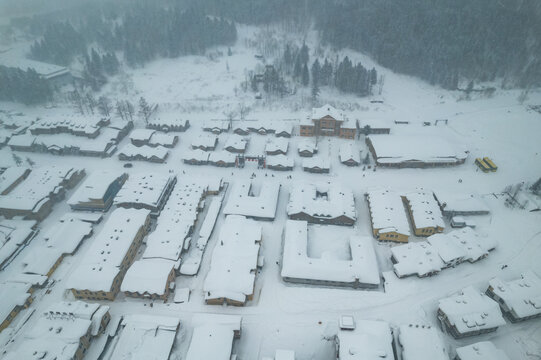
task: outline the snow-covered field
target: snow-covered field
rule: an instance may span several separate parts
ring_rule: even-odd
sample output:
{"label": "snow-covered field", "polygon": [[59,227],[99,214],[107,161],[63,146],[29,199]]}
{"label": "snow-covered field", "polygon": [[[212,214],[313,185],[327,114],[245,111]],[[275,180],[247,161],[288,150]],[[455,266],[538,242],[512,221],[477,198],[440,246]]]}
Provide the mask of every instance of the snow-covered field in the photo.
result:
{"label": "snow-covered field", "polygon": [[[506,185],[534,181],[541,176],[541,114],[528,109],[528,105],[541,105],[541,92],[533,89],[523,104],[518,103],[519,90],[497,90],[492,97],[458,101],[461,94],[434,87],[413,78],[396,74],[375,64],[379,73],[385,75],[383,93],[369,98],[358,98],[323,88],[319,102],[356,108],[349,114],[358,119],[409,120],[409,125],[393,125],[391,133],[443,137],[468,149],[470,153],[466,163],[455,167],[426,169],[396,169],[348,167],[338,162],[339,145],[350,140],[323,137],[319,141],[320,152],[330,148],[331,174],[310,174],[302,171],[301,160],[296,151],[299,136],[290,138],[289,154],[296,160],[293,172],[274,172],[249,164],[243,169],[185,165],[181,159],[189,151],[191,139],[202,134],[201,123],[207,119],[225,119],[228,114],[239,109],[239,105],[252,108],[245,118],[266,121],[296,121],[309,115],[309,89],[300,89],[292,98],[255,100],[251,91],[244,93],[239,86],[248,72],[262,62],[253,56],[259,50],[245,45],[255,29],[246,27],[240,29],[240,38],[229,58],[226,48],[215,49],[225,54],[213,60],[200,56],[158,60],[140,69],[126,71],[133,85],[123,94],[118,76],[102,92],[112,98],[123,97],[135,103],[140,96],[160,105],[160,110],[191,120],[191,129],[179,135],[180,140],[164,164],[133,162],[133,169],[123,169],[116,155],[105,159],[30,153],[17,153],[23,158],[29,158],[38,166],[57,164],[84,167],[89,174],[98,169],[125,170],[129,173],[176,173],[181,178],[205,179],[220,177],[230,184],[254,176],[257,187],[263,180],[282,184],[274,222],[262,222],[263,234],[261,253],[266,263],[257,275],[254,300],[242,308],[204,305],[203,284],[224,215],[220,213],[215,230],[205,251],[200,272],[196,277],[179,276],[176,280],[176,288],[188,287],[193,291],[189,302],[181,304],[156,302],[150,307],[150,301],[126,298],[121,293],[111,305],[112,315],[140,313],[173,316],[181,318],[181,327],[170,359],[184,359],[193,329],[190,322],[195,313],[242,314],[242,335],[233,349],[240,359],[257,359],[274,354],[276,348],[296,350],[297,359],[333,359],[335,345],[328,339],[337,332],[339,314],[353,314],[356,319],[385,320],[394,327],[411,322],[439,326],[436,314],[438,301],[470,285],[481,291],[485,290],[490,279],[496,276],[511,280],[530,269],[541,275],[541,213],[507,208],[501,194]],[[312,255],[317,256],[326,250],[344,258],[343,238],[355,234],[371,236],[370,216],[364,196],[365,190],[381,187],[404,193],[419,187],[462,195],[479,194],[490,209],[490,215],[474,217],[479,234],[498,241],[498,247],[485,259],[473,264],[466,263],[429,278],[397,278],[392,271],[389,248],[396,245],[374,241],[380,268],[385,280],[385,291],[369,291],[294,285],[282,281],[280,274],[282,231],[287,218],[286,207],[291,187],[301,180],[311,182],[340,182],[354,191],[358,219],[354,228],[336,227],[314,240]],[[457,347],[484,340],[491,340],[513,360],[541,359],[541,319],[515,324],[508,322],[494,333],[456,340],[445,334],[445,341],[451,352]],[[80,262],[93,239],[89,238],[73,257],[67,257],[51,277],[56,281],[48,294],[39,289],[32,307],[38,313],[54,302],[72,297],[65,290],[65,280]],[[27,116],[60,115],[74,111],[61,103],[54,109],[28,108],[12,104],[0,104],[3,109],[24,112]],[[248,153],[263,154],[265,143],[272,135],[250,134]],[[500,166],[496,173],[482,173],[474,163],[475,158],[489,156]],[[70,210],[64,200],[40,226],[44,230]],[[347,52],[352,58],[372,67],[372,60],[359,54]],[[353,142],[362,151],[361,160],[368,151],[362,136]],[[10,150],[3,148],[0,152],[2,164],[11,162]],[[217,151],[221,150],[230,133],[220,134]],[[34,314],[18,333],[24,332],[38,318]],[[333,241],[332,237],[338,238],[336,246],[323,244],[323,240]],[[24,310],[14,322],[14,326],[31,310]],[[433,125],[436,119],[448,119],[448,124]],[[15,338],[5,349],[16,347],[19,340]],[[0,280],[9,275],[9,266],[0,276]],[[119,148],[129,143],[125,137]],[[422,238],[410,237],[414,243]],[[371,103],[376,98],[384,103]],[[135,127],[144,127],[139,120]],[[93,230],[98,232],[104,222]]]}

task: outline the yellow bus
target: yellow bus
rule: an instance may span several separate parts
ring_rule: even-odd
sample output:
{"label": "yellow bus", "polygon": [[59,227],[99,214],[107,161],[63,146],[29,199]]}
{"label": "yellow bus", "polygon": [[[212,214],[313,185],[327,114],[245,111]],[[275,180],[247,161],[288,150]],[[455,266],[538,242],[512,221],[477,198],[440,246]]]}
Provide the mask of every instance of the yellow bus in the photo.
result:
{"label": "yellow bus", "polygon": [[480,158],[476,158],[475,163],[483,172],[487,172],[491,171],[491,169],[487,163],[482,159]]}
{"label": "yellow bus", "polygon": [[486,157],[483,158],[483,159],[486,164],[487,164],[490,169],[490,171],[494,172],[497,171],[498,168],[490,158]]}

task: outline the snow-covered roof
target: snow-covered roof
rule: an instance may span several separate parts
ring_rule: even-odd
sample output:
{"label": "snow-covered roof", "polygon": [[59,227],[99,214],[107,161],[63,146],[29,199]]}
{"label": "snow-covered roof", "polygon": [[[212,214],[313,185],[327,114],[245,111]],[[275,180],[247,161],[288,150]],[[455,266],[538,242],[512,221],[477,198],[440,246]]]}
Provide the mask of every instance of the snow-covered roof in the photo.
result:
{"label": "snow-covered roof", "polygon": [[150,147],[152,146],[144,145],[138,147],[128,142],[119,152],[119,156],[123,155],[128,158],[134,158],[141,157],[147,161],[153,159],[165,160],[169,153],[168,149],[162,146]]}
{"label": "snow-covered roof", "polygon": [[235,181],[229,195],[228,200],[224,208],[223,213],[227,215],[234,214],[257,218],[274,219],[276,212],[280,187],[279,182],[263,181],[260,186],[259,195],[255,196],[254,185],[251,180],[240,180]]}
{"label": "snow-covered roof", "polygon": [[235,333],[240,333],[242,317],[231,315],[218,315],[202,314],[200,315],[195,315],[193,320],[194,328],[186,358],[186,360],[199,360],[203,359],[222,360],[230,360],[233,346],[233,341],[235,337]]}
{"label": "snow-covered roof", "polygon": [[323,256],[319,259],[308,256],[308,230],[306,221],[300,221],[288,220],[285,227],[284,242],[281,276],[287,278],[349,284],[353,286],[357,284],[375,286],[380,284],[379,270],[371,239],[366,237],[350,236],[348,242],[352,260],[337,259],[330,256]]}
{"label": "snow-covered roof", "polygon": [[364,320],[356,321],[356,326],[354,330],[342,330],[337,333],[337,341],[339,345],[338,359],[342,360],[379,360],[383,358],[390,359],[394,359],[393,342],[393,337],[388,323],[382,321]]}
{"label": "snow-covered roof", "polygon": [[50,318],[59,317],[69,317],[79,319],[91,320],[91,335],[94,336],[98,335],[103,317],[109,310],[109,306],[95,303],[89,303],[81,301],[61,301],[53,304],[47,308],[43,315]]}
{"label": "snow-covered roof", "polygon": [[83,183],[70,198],[67,202],[70,206],[72,206],[89,203],[98,200],[102,200],[106,194],[107,191],[113,182],[118,181],[123,177],[128,174],[117,171],[104,170],[100,170],[90,174]]}
{"label": "snow-covered roof", "polygon": [[209,158],[207,159],[211,162],[216,163],[220,162],[229,163],[235,163],[237,155],[233,153],[224,150],[220,151],[217,151],[211,152]]}
{"label": "snow-covered roof", "polygon": [[410,235],[410,229],[409,224],[401,196],[399,194],[389,190],[380,189],[367,192],[367,197],[373,228],[379,230],[380,233],[395,232],[408,236]]}
{"label": "snow-covered roof", "polygon": [[185,240],[189,236],[198,216],[198,209],[207,187],[205,184],[194,182],[184,179],[177,183],[159,217],[155,230],[150,233],[146,241],[146,248],[143,254],[143,258],[161,258],[176,261],[179,259],[185,245]]}
{"label": "snow-covered roof", "polygon": [[44,132],[72,133],[73,134],[89,136],[93,136],[100,131],[100,128],[109,120],[98,116],[66,116],[64,115],[60,117],[49,117],[41,118],[31,125],[30,125],[28,129],[33,134]]}
{"label": "snow-covered roof", "polygon": [[86,252],[84,257],[79,265],[68,280],[68,288],[80,290],[101,291],[110,291],[114,279],[120,270],[120,266],[136,236],[143,226],[147,224],[150,214],[149,210],[144,210],[117,208],[112,213],[100,232],[94,238],[90,247]]}
{"label": "snow-covered roof", "polygon": [[124,277],[120,290],[123,292],[129,292],[143,294],[147,293],[148,295],[156,294],[160,296],[164,294],[167,288],[167,284],[169,276],[175,265],[174,261],[162,259],[141,259],[133,263],[127,271]]}
{"label": "snow-covered roof", "polygon": [[176,126],[187,127],[189,120],[185,119],[178,118],[176,114],[169,114],[161,112],[154,112],[148,120],[148,126],[170,126],[178,127]]}
{"label": "snow-covered roof", "polygon": [[19,348],[14,351],[10,352],[6,359],[44,359],[48,360],[61,359],[71,359],[75,357],[80,345],[81,337],[85,336],[90,330],[92,323],[90,320],[77,318],[69,318],[42,316],[33,325],[23,336],[23,340],[20,344]]}
{"label": "snow-covered roof", "polygon": [[191,144],[191,146],[195,148],[199,147],[210,148],[215,146],[217,141],[218,141],[218,137],[214,135],[208,134],[202,134],[192,139]]}
{"label": "snow-covered roof", "polygon": [[505,281],[498,278],[491,279],[489,283],[495,295],[502,299],[505,307],[514,313],[515,317],[522,318],[541,314],[541,279],[537,274],[532,271],[528,271],[522,274],[520,278],[510,281]]}
{"label": "snow-covered roof", "polygon": [[150,129],[139,128],[132,130],[130,134],[129,135],[130,140],[135,141],[148,142],[154,134],[157,131]]}
{"label": "snow-covered roof", "polygon": [[376,153],[378,163],[396,163],[414,161],[424,162],[447,163],[453,164],[466,158],[467,154],[459,146],[444,138],[435,136],[409,135],[391,135],[382,136],[372,136],[368,137]]}
{"label": "snow-covered roof", "polygon": [[162,146],[173,147],[178,140],[178,136],[176,135],[163,133],[161,132],[154,132],[154,133],[149,140],[149,144],[153,146],[161,145]]}
{"label": "snow-covered roof", "polygon": [[345,188],[338,184],[322,184],[296,183],[291,190],[289,200],[287,207],[287,212],[289,216],[294,214],[305,213],[314,217],[331,219],[343,216],[356,220],[356,213],[353,192],[349,189]]}
{"label": "snow-covered roof", "polygon": [[293,124],[290,122],[282,121],[274,124],[274,129],[276,134],[285,133],[290,134],[290,136],[293,132]]}
{"label": "snow-covered roof", "polygon": [[7,190],[15,184],[18,181],[26,176],[30,173],[30,169],[23,167],[8,167],[0,176],[0,194]]}
{"label": "snow-covered roof", "polygon": [[253,294],[254,289],[255,275],[254,271],[257,267],[258,256],[262,237],[262,227],[257,222],[238,215],[228,215],[221,228],[218,240],[213,252],[209,271],[204,283],[205,299],[213,299],[226,298],[243,303],[247,297]]}
{"label": "snow-covered roof", "polygon": [[444,313],[450,325],[456,327],[456,330],[461,334],[491,329],[505,324],[500,308],[497,302],[470,286],[469,286],[456,295],[443,299],[439,300],[439,310]]}
{"label": "snow-covered roof", "polygon": [[84,170],[72,168],[67,166],[53,166],[48,167],[37,168],[32,171],[26,179],[8,194],[0,197],[0,208],[8,209],[27,210],[39,210],[40,206],[53,194],[58,193],[62,188],[64,183],[72,176]]}
{"label": "snow-covered roof", "polygon": [[311,114],[312,119],[320,119],[326,116],[330,116],[334,118],[336,120],[343,120],[344,116],[344,114],[337,109],[332,106],[328,104],[326,104],[319,108],[312,108],[312,116]]}
{"label": "snow-covered roof", "polygon": [[435,234],[427,238],[427,240],[437,252],[442,260],[447,264],[458,261],[467,261],[474,262],[488,255],[490,250],[493,250],[496,246],[496,242],[488,238],[482,238],[472,229],[468,227],[461,229],[457,229],[445,234]]}
{"label": "snow-covered roof", "polygon": [[286,155],[280,154],[276,155],[266,157],[266,165],[269,166],[278,166],[294,168],[294,159],[291,157]]}
{"label": "snow-covered roof", "polygon": [[325,169],[330,169],[330,160],[328,156],[324,155],[315,155],[315,156],[307,158],[303,158],[302,163],[302,167],[312,169],[316,168]]}
{"label": "snow-covered roof", "polygon": [[18,250],[20,246],[24,244],[35,232],[34,228],[36,224],[36,222],[32,220],[6,220],[2,219],[0,222],[0,264],[1,264],[8,259]]}
{"label": "snow-covered roof", "polygon": [[26,134],[16,135],[12,136],[9,140],[7,144],[9,146],[30,147],[34,142],[36,137],[30,134]]}
{"label": "snow-covered roof", "polygon": [[213,120],[209,121],[205,121],[202,126],[203,130],[207,131],[211,131],[214,129],[222,131],[228,131],[231,125],[230,121],[226,120]]}
{"label": "snow-covered roof", "polygon": [[301,153],[307,151],[305,152],[315,153],[317,150],[317,145],[314,139],[308,138],[304,139],[299,140],[298,145],[298,152]]}
{"label": "snow-covered roof", "polygon": [[106,360],[124,359],[137,360],[167,360],[170,355],[172,347],[175,341],[180,322],[178,318],[174,317],[156,316],[137,314],[132,314],[124,317],[121,324],[122,328],[118,337],[118,341],[113,343],[114,349],[109,354],[111,355]]}
{"label": "snow-covered roof", "polygon": [[484,341],[455,349],[460,360],[510,360],[510,358],[506,355],[504,351],[496,348],[492,342],[488,341]]}
{"label": "snow-covered roof", "polygon": [[444,213],[461,214],[465,215],[472,214],[487,214],[491,211],[486,204],[476,195],[467,195],[436,191],[434,194]]}
{"label": "snow-covered roof", "polygon": [[449,355],[439,332],[435,328],[430,326],[409,324],[410,325],[403,325],[399,327],[399,342],[402,347],[402,360],[449,360]]}
{"label": "snow-covered roof", "polygon": [[360,152],[359,148],[353,143],[349,142],[348,143],[344,143],[340,145],[339,149],[339,153],[340,161],[342,162],[353,161],[357,163],[360,163],[361,159],[360,158]]}
{"label": "snow-covered roof", "polygon": [[246,140],[241,136],[236,134],[231,134],[227,139],[224,145],[224,149],[232,148],[233,149],[238,150],[242,150],[242,151],[246,150],[247,144]]}
{"label": "snow-covered roof", "polygon": [[160,206],[167,194],[168,190],[176,180],[176,176],[169,174],[152,172],[154,173],[131,173],[128,179],[120,190],[115,198],[114,203],[118,205],[142,204],[152,208],[156,208]]}
{"label": "snow-covered roof", "polygon": [[[183,156],[183,160],[189,161],[193,161],[206,162],[209,160],[209,156],[213,154],[213,153],[201,150],[202,149],[192,149],[194,150],[190,150]],[[227,153],[230,154],[232,153]]]}
{"label": "snow-covered roof", "polygon": [[0,302],[0,322],[3,322],[15,307],[24,305],[26,301],[31,295],[28,291],[29,291],[32,285],[28,283],[9,282],[0,283],[0,299],[3,299]]}
{"label": "snow-covered roof", "polygon": [[438,254],[435,248],[424,240],[423,242],[414,243],[410,243],[393,247],[391,249],[392,256],[397,261],[393,266],[395,272],[399,277],[413,275],[415,274],[421,277],[435,272],[439,272],[445,265]]}
{"label": "snow-covered roof", "polygon": [[274,137],[276,138],[270,138],[270,140],[266,143],[265,148],[265,152],[268,153],[278,152],[287,153],[289,145],[289,139],[285,138],[278,138]]}
{"label": "snow-covered roof", "polygon": [[427,191],[420,189],[417,191],[405,194],[414,220],[415,226],[418,229],[432,227],[437,228],[435,227],[445,228],[445,225],[441,211],[431,191]]}
{"label": "snow-covered roof", "polygon": [[69,73],[69,69],[65,67],[60,66],[39,61],[28,59],[22,56],[16,51],[11,50],[0,53],[0,64],[7,67],[11,67],[20,69],[26,71],[29,69],[33,69],[41,76],[46,79],[51,78]]}

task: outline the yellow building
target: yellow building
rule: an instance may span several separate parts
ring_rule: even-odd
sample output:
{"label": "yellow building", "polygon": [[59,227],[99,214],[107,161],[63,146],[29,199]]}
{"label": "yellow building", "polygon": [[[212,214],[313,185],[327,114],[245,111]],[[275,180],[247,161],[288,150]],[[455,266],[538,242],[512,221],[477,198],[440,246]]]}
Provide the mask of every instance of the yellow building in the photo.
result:
{"label": "yellow building", "polygon": [[441,210],[436,201],[432,192],[430,192],[420,189],[418,191],[406,194],[403,198],[405,204],[409,215],[414,233],[417,236],[427,237],[434,234],[443,232],[445,225],[441,211]]}
{"label": "yellow building", "polygon": [[33,299],[31,295],[32,291],[32,285],[27,283],[5,282],[7,283],[0,283],[0,322],[0,332],[10,325],[13,320],[21,310],[27,308],[32,303]]}
{"label": "yellow building", "polygon": [[370,216],[371,218],[372,232],[374,237],[381,241],[407,242],[410,235],[409,224],[402,200],[399,194],[388,190],[375,190],[367,193],[366,198],[368,202]]}
{"label": "yellow building", "polygon": [[138,249],[146,233],[150,223],[150,211],[143,209],[132,209],[118,208],[110,214],[110,218],[100,233],[95,238],[83,261],[70,278],[68,285],[77,299],[100,300],[114,300],[127,270],[133,262]]}

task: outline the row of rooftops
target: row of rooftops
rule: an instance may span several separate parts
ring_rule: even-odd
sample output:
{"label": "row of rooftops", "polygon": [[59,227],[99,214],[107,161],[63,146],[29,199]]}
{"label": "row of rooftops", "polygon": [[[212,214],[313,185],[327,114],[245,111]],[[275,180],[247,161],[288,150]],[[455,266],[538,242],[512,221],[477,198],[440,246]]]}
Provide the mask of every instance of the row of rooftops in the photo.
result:
{"label": "row of rooftops", "polygon": [[489,252],[495,248],[496,244],[493,240],[479,236],[473,229],[468,228],[454,230],[444,234],[436,234],[431,236],[425,241],[406,244],[393,247],[391,249],[394,270],[398,277],[403,277],[413,275],[421,277],[432,275],[448,267],[457,265],[465,261],[474,262],[488,256]]}

